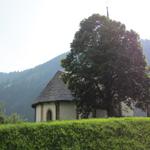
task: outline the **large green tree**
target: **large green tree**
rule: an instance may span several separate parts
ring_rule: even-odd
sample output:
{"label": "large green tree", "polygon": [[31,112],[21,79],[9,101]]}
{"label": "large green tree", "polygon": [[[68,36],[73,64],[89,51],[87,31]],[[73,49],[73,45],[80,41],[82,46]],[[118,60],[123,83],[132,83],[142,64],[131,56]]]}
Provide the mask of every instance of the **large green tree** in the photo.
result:
{"label": "large green tree", "polygon": [[94,14],[88,18],[81,21],[79,31],[77,31],[71,44],[71,51],[66,58],[62,60],[62,66],[64,67],[66,72],[63,76],[64,81],[66,82],[69,88],[72,92],[74,96],[77,101],[78,106],[78,110],[84,117],[88,117],[89,113],[97,108],[103,108],[107,109],[108,116],[120,116],[120,103],[124,101],[128,101],[129,106],[133,102],[142,104],[147,101],[149,96],[149,92],[150,80],[146,74],[146,65],[145,58],[143,55],[143,49],[142,49],[139,36],[132,30],[130,31],[126,30],[125,25],[118,22],[97,14]]}

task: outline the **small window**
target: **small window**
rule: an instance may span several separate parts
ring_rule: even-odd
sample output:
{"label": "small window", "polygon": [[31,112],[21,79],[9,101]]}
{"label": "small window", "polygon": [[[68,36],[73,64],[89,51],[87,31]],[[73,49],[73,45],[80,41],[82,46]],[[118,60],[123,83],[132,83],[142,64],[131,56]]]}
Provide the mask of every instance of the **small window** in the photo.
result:
{"label": "small window", "polygon": [[52,119],[52,114],[51,110],[48,110],[47,113],[47,121],[51,121]]}

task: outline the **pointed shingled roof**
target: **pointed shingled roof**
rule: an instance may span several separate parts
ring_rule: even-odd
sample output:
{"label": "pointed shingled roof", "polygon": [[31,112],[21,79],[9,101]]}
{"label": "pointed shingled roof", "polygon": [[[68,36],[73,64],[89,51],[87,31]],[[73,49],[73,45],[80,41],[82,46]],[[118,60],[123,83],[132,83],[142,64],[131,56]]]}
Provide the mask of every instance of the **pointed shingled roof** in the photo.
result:
{"label": "pointed shingled roof", "polygon": [[46,102],[59,101],[73,101],[74,97],[72,96],[71,92],[68,88],[67,86],[63,81],[61,77],[61,74],[64,72],[58,71],[54,76],[50,82],[49,82],[45,88],[41,93],[37,99],[36,99],[32,105],[32,107],[35,107],[37,104]]}

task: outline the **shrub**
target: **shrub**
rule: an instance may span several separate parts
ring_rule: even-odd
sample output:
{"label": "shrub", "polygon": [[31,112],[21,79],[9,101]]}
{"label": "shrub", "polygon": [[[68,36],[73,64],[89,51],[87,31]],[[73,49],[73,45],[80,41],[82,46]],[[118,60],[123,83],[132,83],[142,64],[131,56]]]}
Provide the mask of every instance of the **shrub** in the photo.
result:
{"label": "shrub", "polygon": [[16,123],[23,122],[23,121],[22,117],[18,114],[17,113],[13,113],[10,115],[5,117],[5,119],[4,123]]}
{"label": "shrub", "polygon": [[25,121],[19,114],[15,113],[9,114],[11,115],[6,115],[5,113],[5,109],[4,104],[0,102],[0,124],[12,123],[16,123],[23,122],[23,119]]}
{"label": "shrub", "polygon": [[72,121],[59,121],[47,123],[23,123],[11,125],[0,125],[0,150],[59,150],[150,150],[150,118],[111,118],[109,119],[95,119]]}
{"label": "shrub", "polygon": [[3,117],[0,113],[0,124],[4,123],[4,115]]}

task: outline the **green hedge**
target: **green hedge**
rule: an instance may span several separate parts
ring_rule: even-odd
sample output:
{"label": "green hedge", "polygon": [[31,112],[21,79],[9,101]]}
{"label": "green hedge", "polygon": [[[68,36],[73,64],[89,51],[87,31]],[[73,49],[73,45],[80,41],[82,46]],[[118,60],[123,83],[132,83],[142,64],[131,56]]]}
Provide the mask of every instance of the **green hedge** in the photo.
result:
{"label": "green hedge", "polygon": [[24,123],[12,125],[0,125],[0,150],[150,150],[150,118],[111,118],[109,119],[96,119],[73,121],[61,121],[46,123]]}

